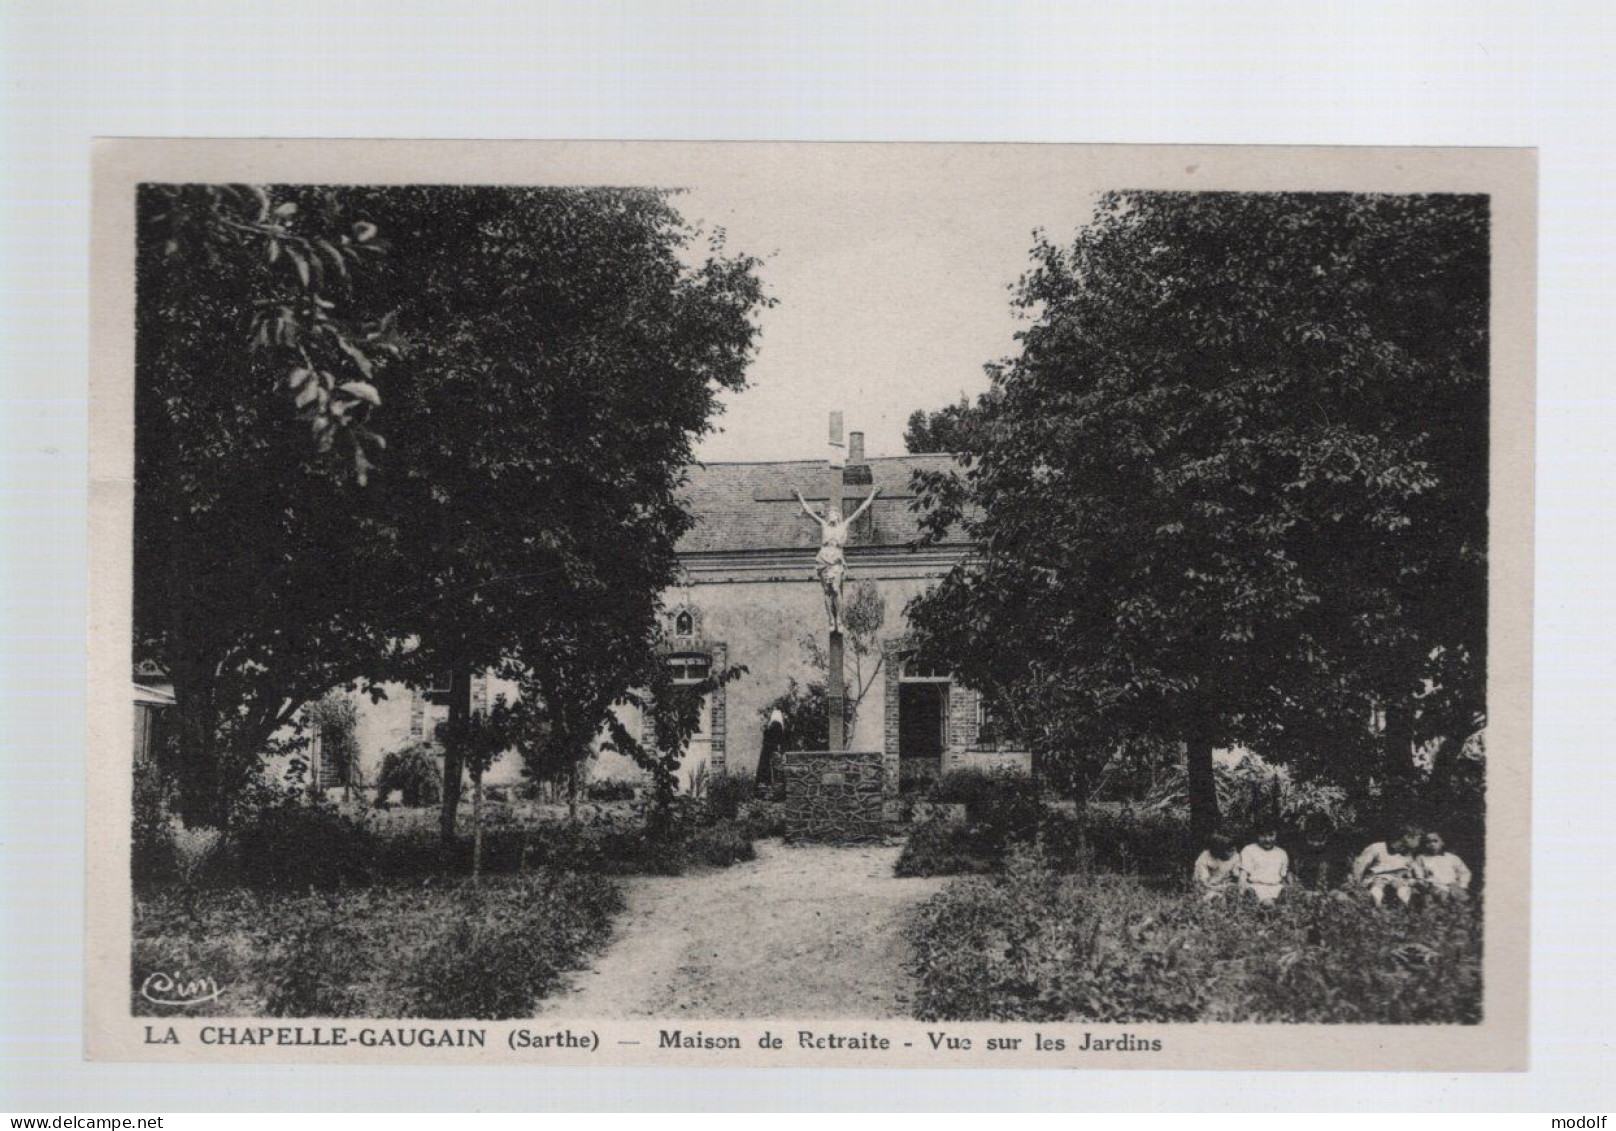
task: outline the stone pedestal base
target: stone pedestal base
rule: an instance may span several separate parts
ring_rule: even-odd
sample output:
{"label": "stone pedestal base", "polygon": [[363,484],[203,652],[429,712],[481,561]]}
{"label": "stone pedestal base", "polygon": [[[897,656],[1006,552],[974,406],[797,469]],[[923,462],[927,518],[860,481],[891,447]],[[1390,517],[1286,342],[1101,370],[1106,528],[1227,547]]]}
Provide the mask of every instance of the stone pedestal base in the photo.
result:
{"label": "stone pedestal base", "polygon": [[788,839],[833,842],[853,842],[877,840],[884,838],[885,769],[880,751],[797,751],[784,753],[785,813]]}

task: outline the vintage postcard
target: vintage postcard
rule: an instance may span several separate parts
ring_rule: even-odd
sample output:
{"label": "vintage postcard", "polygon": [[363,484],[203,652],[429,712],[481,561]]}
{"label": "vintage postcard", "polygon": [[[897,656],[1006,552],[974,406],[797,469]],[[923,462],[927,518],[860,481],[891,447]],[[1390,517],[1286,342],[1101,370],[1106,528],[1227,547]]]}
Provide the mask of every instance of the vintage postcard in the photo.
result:
{"label": "vintage postcard", "polygon": [[87,1056],[107,1060],[541,1065],[1491,1070],[1526,1068],[1536,154],[1523,150],[957,145],[105,140],[94,154]]}

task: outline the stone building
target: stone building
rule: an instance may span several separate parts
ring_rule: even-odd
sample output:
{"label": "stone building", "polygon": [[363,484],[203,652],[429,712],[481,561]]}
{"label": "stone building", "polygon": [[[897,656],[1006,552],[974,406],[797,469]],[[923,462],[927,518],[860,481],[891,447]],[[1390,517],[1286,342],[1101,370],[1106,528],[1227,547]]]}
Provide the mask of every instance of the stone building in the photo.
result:
{"label": "stone building", "polygon": [[[681,580],[663,599],[676,679],[697,683],[715,669],[744,664],[747,673],[707,696],[700,729],[683,761],[682,772],[754,774],[758,763],[767,708],[795,678],[800,685],[824,679],[804,638],[825,642],[827,626],[822,593],[813,570],[820,528],[803,514],[796,493],[821,510],[827,498],[829,478],[825,461],[708,463],[692,467],[685,498],[696,522],[679,545]],[[906,656],[904,607],[911,598],[936,583],[970,548],[956,530],[936,545],[919,548],[911,475],[918,469],[947,469],[954,460],[949,454],[866,458],[860,433],[851,433],[844,476],[845,514],[879,487],[877,503],[854,525],[847,553],[849,594],[855,585],[872,584],[885,604],[885,617],[864,659],[847,661],[848,696],[860,700],[847,748],[882,752],[890,780],[919,780],[962,765],[1026,765],[1026,754],[1000,748],[984,725],[978,696],[942,670],[920,668]],[[429,741],[447,713],[447,679],[442,688],[390,688],[386,701],[360,705],[357,739],[366,780],[372,780],[384,754],[415,741]],[[622,756],[604,751],[591,763],[592,778],[635,777],[641,772]],[[513,755],[498,761],[486,781],[517,781],[521,768]],[[473,684],[473,709],[509,687],[480,677]],[[623,707],[623,722],[642,734],[645,722]]]}

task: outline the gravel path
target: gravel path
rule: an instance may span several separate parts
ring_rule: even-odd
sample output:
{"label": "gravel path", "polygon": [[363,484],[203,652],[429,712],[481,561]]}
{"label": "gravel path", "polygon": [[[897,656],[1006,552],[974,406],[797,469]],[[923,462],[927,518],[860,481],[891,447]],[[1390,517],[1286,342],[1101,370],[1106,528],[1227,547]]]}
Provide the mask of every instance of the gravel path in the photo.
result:
{"label": "gravel path", "polygon": [[900,848],[889,845],[856,846],[788,845],[758,842],[756,861],[677,877],[633,877],[624,882],[627,904],[609,948],[586,970],[574,974],[571,989],[544,1002],[539,1014],[587,1018],[649,1017],[855,1019],[909,1016],[911,980],[904,967],[909,953],[900,934],[911,907],[943,887],[944,879],[897,879],[892,872]]}

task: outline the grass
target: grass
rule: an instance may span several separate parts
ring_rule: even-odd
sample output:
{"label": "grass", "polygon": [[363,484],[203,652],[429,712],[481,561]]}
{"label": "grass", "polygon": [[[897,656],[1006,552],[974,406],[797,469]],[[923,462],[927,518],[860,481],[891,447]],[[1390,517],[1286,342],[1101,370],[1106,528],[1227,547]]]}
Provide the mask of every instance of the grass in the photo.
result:
{"label": "grass", "polygon": [[[177,887],[136,897],[131,1000],[133,1015],[343,1017],[506,1018],[527,1016],[585,956],[603,944],[622,899],[614,883],[602,877],[541,870],[523,875],[488,877],[476,888],[466,881],[379,883],[333,895],[231,887]],[[152,1004],[139,991],[152,974],[214,979],[222,992],[216,1000],[181,1010]]]}
{"label": "grass", "polygon": [[1481,912],[1475,903],[1392,910],[1322,894],[1299,896],[1268,910],[1234,902],[1205,904],[1189,895],[1154,890],[1132,875],[1058,871],[1039,849],[1012,852],[1001,875],[961,878],[922,906],[909,930],[919,984],[915,1012],[921,1020],[1309,1022],[1418,1024],[1479,1022],[1481,1015]]}
{"label": "grass", "polygon": [[753,807],[745,820],[694,809],[660,837],[648,833],[642,814],[628,805],[593,806],[587,823],[550,819],[533,808],[491,803],[485,812],[481,883],[470,882],[472,845],[466,834],[450,849],[439,844],[434,811],[419,809],[379,811],[305,802],[289,796],[272,798],[228,834],[199,839],[156,812],[137,824],[131,998],[135,1015],[161,1016],[179,1011],[150,1002],[140,991],[148,978],[159,974],[182,982],[211,977],[221,991],[217,999],[182,1010],[188,1015],[336,1017],[508,1018],[526,1016],[585,955],[603,944],[622,901],[612,875],[677,874],[692,866],[723,867],[754,858],[753,838],[766,833],[771,816]]}

